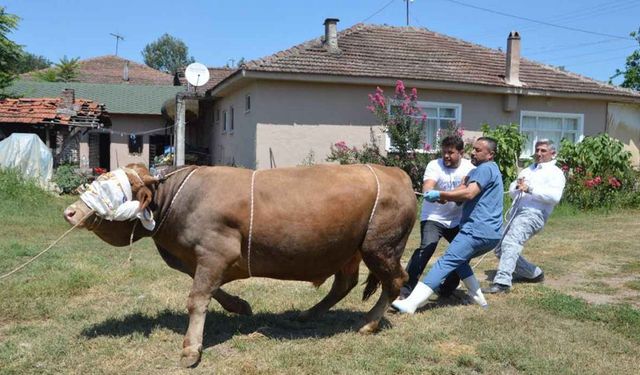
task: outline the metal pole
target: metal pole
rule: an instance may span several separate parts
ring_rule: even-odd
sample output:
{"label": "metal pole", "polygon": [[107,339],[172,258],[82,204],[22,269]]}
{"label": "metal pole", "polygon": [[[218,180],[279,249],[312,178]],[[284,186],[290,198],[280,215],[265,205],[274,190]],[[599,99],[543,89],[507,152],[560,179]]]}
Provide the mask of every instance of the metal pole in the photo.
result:
{"label": "metal pole", "polygon": [[185,113],[186,109],[185,102],[185,96],[181,93],[177,93],[176,98],[175,130],[176,134],[175,141],[175,145],[174,166],[180,166],[184,165],[185,159]]}
{"label": "metal pole", "polygon": [[410,0],[405,0],[406,2],[406,25],[409,26],[409,4]]}

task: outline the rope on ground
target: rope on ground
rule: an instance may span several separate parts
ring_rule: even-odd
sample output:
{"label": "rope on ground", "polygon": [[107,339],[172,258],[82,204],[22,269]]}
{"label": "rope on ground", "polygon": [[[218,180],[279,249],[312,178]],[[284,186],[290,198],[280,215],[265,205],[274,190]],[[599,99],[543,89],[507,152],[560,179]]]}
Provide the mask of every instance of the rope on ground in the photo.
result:
{"label": "rope on ground", "polygon": [[68,230],[45,249],[35,256],[26,262],[7,273],[1,276],[0,275],[0,280],[4,279],[8,277],[22,269],[48,251],[67,235],[85,221],[95,211],[90,211],[87,215],[74,226]]}

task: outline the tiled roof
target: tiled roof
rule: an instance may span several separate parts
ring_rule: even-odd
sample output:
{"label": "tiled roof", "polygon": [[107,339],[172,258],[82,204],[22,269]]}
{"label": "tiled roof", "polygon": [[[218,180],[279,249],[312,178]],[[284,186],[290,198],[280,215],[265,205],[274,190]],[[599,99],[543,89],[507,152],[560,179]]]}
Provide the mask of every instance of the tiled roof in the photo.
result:
{"label": "tiled roof", "polygon": [[[108,55],[79,61],[78,77],[74,80],[78,82],[89,83],[116,84],[151,85],[173,85],[173,75],[162,72],[147,66],[112,55]],[[129,81],[123,81],[124,65],[129,62],[128,71]],[[21,74],[21,78],[27,80],[34,80],[33,72]]]}
{"label": "tiled roof", "polygon": [[69,125],[101,126],[109,116],[103,105],[90,100],[78,99],[74,100],[73,110],[65,110],[62,105],[62,98],[20,98],[18,99],[8,99],[0,100],[0,123],[44,124]]}
{"label": "tiled roof", "polygon": [[166,100],[174,98],[177,93],[185,89],[181,86],[161,86],[139,85],[107,84],[94,84],[74,82],[64,83],[58,82],[54,83],[19,80],[13,83],[6,91],[26,97],[56,97],[66,88],[74,89],[76,97],[88,98],[104,104],[109,113],[130,114],[147,114],[160,115],[162,107]]}
{"label": "tiled roof", "polygon": [[[212,88],[239,69],[233,68],[219,67],[211,68],[213,67],[208,67],[210,78],[208,82],[204,86],[198,87],[198,91],[203,93]],[[181,85],[186,86],[188,82],[184,76],[184,67],[178,71],[178,75],[179,79]]]}
{"label": "tiled roof", "polygon": [[[449,82],[499,87],[511,87],[505,83],[505,53],[421,28],[359,24],[338,33],[338,43],[341,53],[330,53],[324,48],[320,37],[267,57],[248,62],[243,68],[248,71],[314,74],[360,77],[371,77]],[[521,59],[520,72],[520,81],[524,83],[523,89],[573,93],[610,95],[640,98],[640,93],[607,84],[525,59]]]}

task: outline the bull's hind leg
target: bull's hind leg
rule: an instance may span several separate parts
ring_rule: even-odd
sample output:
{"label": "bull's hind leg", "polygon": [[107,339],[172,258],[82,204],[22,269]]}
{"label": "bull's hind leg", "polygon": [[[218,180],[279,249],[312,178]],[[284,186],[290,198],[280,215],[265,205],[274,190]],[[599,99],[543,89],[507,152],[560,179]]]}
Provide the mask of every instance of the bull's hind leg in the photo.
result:
{"label": "bull's hind leg", "polygon": [[238,314],[243,315],[252,315],[252,310],[250,304],[246,301],[241,298],[227,293],[220,288],[218,288],[214,293],[212,297],[218,301],[223,308],[227,311]]}
{"label": "bull's hind leg", "polygon": [[314,318],[326,312],[341,300],[357,285],[359,264],[361,260],[360,254],[356,253],[356,255],[350,259],[346,265],[344,266],[335,274],[332,286],[328,294],[323,299],[310,309],[301,313],[300,318],[304,320]]}
{"label": "bull's hind leg", "polygon": [[408,277],[406,272],[402,267],[400,261],[409,233],[407,233],[402,240],[393,247],[383,244],[378,247],[374,247],[376,242],[380,243],[380,241],[372,241],[363,247],[362,256],[364,261],[371,273],[366,283],[364,299],[368,298],[368,293],[374,293],[377,282],[382,284],[382,291],[378,300],[371,310],[366,314],[365,323],[358,332],[365,334],[369,334],[378,330],[380,320],[391,303],[400,294],[400,289]]}

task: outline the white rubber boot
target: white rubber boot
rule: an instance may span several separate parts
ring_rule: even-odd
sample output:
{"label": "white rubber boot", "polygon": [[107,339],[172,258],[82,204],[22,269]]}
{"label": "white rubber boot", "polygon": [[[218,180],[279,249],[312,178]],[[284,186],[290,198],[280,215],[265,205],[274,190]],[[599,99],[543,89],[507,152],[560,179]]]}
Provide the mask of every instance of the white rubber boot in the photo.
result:
{"label": "white rubber boot", "polygon": [[431,288],[422,282],[418,282],[411,293],[408,297],[402,300],[396,299],[392,304],[393,307],[400,312],[403,313],[413,314],[419,308],[425,305],[428,299],[434,292]]}
{"label": "white rubber boot", "polygon": [[468,295],[479,305],[484,308],[488,308],[488,304],[482,292],[478,281],[473,274],[462,281],[467,289],[468,291]]}

